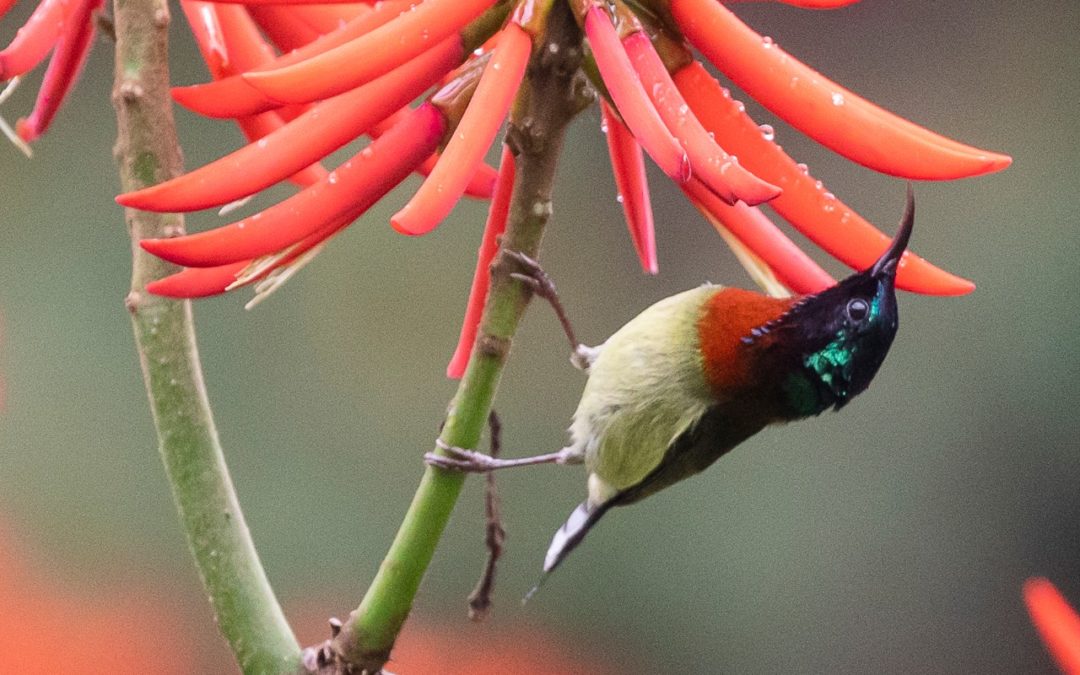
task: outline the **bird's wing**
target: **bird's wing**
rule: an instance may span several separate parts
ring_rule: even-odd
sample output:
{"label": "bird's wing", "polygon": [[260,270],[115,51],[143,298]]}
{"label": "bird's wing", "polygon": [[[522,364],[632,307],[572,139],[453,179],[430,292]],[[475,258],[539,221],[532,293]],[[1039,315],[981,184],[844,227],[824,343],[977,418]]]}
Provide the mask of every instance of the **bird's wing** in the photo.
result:
{"label": "bird's wing", "polygon": [[698,332],[703,303],[720,289],[715,286],[703,286],[665,299],[646,309],[609,338],[593,364],[571,427],[572,444],[584,453],[588,469],[616,491],[638,483],[660,463],[668,447],[697,421],[712,400],[704,377]]}

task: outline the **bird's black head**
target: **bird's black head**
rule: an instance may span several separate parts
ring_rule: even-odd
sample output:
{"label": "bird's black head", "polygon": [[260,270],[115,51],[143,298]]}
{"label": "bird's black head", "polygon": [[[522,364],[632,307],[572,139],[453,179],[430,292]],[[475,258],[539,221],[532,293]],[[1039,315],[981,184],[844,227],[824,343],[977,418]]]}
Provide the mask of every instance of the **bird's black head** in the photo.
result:
{"label": "bird's black head", "polygon": [[782,345],[788,362],[786,378],[781,384],[782,394],[793,412],[799,415],[817,414],[830,406],[838,409],[867,388],[887,355],[898,326],[895,280],[898,265],[910,238],[914,216],[914,196],[909,183],[905,211],[898,231],[891,245],[870,268],[852,275],[820,293],[805,297],[770,326],[770,332],[782,331],[781,339],[773,343]]}

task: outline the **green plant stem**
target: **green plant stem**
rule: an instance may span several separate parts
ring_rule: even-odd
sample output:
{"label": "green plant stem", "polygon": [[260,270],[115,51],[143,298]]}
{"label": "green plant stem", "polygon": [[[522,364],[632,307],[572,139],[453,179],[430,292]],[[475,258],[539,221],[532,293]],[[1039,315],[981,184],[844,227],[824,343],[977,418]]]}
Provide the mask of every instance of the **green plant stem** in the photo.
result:
{"label": "green plant stem", "polygon": [[[300,648],[278,604],[259,561],[235,493],[213,423],[197,351],[190,303],[151,296],[144,291],[146,283],[177,270],[140,250],[139,239],[182,234],[183,218],[175,214],[156,214],[127,209],[126,218],[132,240],[133,262],[132,286],[126,302],[131,314],[137,347],[160,444],[160,450],[188,541],[209,596],[220,628],[245,673],[294,673],[300,666]],[[113,97],[118,119],[118,139],[115,151],[123,189],[129,191],[152,185],[180,174],[182,161],[172,116],[167,61],[168,6],[165,0],[116,0],[114,7],[116,39],[116,73]]]}
{"label": "green plant stem", "polygon": [[[579,73],[581,33],[564,3],[552,4],[544,43],[537,45],[521,91],[512,112],[507,141],[516,154],[516,174],[507,229],[502,241],[503,248],[536,256],[545,226],[551,215],[551,200],[555,171],[567,124],[580,111],[589,97]],[[330,672],[378,673],[387,660],[463,485],[464,474],[427,467],[407,514],[367,594],[329,646],[337,662]],[[483,432],[513,336],[530,298],[523,284],[508,275],[515,269],[498,259],[492,270],[493,278],[470,363],[450,407],[440,439],[448,445],[475,449]]]}

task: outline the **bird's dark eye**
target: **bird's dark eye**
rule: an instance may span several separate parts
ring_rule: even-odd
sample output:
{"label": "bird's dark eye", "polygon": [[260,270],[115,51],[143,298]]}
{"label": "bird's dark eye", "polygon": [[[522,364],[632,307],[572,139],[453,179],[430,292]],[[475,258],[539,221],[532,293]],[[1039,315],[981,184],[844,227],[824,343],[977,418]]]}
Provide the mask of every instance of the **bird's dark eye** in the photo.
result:
{"label": "bird's dark eye", "polygon": [[848,302],[846,309],[849,319],[854,322],[858,323],[864,321],[869,314],[869,305],[863,298],[854,298]]}

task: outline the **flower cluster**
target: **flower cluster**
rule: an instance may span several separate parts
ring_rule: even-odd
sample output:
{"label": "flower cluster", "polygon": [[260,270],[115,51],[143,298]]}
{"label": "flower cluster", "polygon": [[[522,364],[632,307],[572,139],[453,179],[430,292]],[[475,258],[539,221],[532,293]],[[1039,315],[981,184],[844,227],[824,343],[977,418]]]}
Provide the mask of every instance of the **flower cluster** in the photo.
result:
{"label": "flower cluster", "polygon": [[[214,81],[173,89],[176,102],[204,116],[236,120],[251,144],[171,181],[117,197],[122,206],[154,211],[187,211],[232,205],[286,179],[300,188],[294,195],[249,217],[197,234],[141,242],[146,251],[187,268],[147,287],[154,294],[195,298],[255,284],[257,301],[309,260],[319,249],[414,171],[427,175],[417,192],[390,220],[396,231],[417,236],[435,229],[462,196],[493,198],[458,352],[448,371],[462,373],[487,288],[487,271],[506,220],[514,170],[514,155],[505,149],[497,171],[483,160],[511,107],[532,56],[543,45],[547,19],[554,7],[572,12],[584,36],[583,72],[601,95],[601,115],[626,222],[645,271],[657,271],[656,245],[644,167],[646,153],[724,236],[757,280],[773,292],[813,293],[834,281],[756,207],[764,203],[830,255],[857,269],[872,263],[889,238],[845,205],[773,142],[772,127],[757,124],[697,58],[700,53],[734,84],[788,123],[844,157],[880,172],[908,179],[939,180],[986,174],[1007,167],[1011,158],[952,141],[887,112],[811,69],[750,28],[718,0],[384,0],[375,3],[248,0],[234,5],[180,0]],[[46,7],[61,6],[70,17],[98,0],[45,0],[14,44],[0,53],[0,78],[24,72],[48,50],[41,45],[29,58],[23,35],[48,23],[61,38],[49,74],[63,54],[77,23],[45,18]],[[973,284],[906,253],[897,279],[901,289],[949,296],[969,292]],[[326,156],[365,134],[372,140],[332,171],[320,165]],[[855,0],[784,0],[800,7],[833,8]]]}

